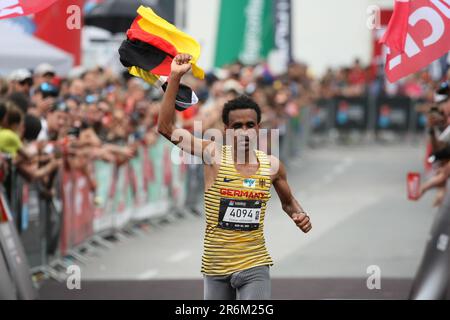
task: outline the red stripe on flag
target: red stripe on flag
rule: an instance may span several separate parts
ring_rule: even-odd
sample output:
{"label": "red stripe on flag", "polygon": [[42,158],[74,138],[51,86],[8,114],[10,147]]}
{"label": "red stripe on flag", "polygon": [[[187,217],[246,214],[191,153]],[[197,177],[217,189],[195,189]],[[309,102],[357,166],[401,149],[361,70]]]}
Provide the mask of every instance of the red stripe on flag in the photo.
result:
{"label": "red stripe on flag", "polygon": [[396,1],[395,3],[394,10],[385,33],[379,42],[386,44],[390,49],[398,52],[402,52],[405,45],[406,36],[408,29],[408,21],[410,10],[410,4],[409,0],[405,1]]}
{"label": "red stripe on flag", "polygon": [[173,58],[168,56],[159,64],[159,65],[151,70],[149,71],[152,73],[156,75],[164,76],[168,76],[170,73],[171,69],[171,65]]}
{"label": "red stripe on flag", "polygon": [[170,56],[175,57],[178,53],[178,52],[174,45],[165,39],[150,33],[144,30],[139,26],[138,21],[143,18],[137,17],[133,22],[130,28],[127,32],[128,39],[133,40],[139,40],[149,44],[165,52]]}

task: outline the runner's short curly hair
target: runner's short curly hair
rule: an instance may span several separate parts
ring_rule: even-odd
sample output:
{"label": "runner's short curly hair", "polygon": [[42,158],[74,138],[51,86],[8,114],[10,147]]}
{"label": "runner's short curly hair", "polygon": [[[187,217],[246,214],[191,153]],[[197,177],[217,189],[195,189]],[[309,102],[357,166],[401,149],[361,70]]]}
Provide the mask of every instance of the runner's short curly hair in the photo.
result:
{"label": "runner's short curly hair", "polygon": [[256,112],[257,116],[257,123],[259,124],[261,121],[261,110],[259,106],[253,99],[248,96],[244,95],[241,95],[236,98],[229,101],[224,105],[222,113],[222,119],[224,124],[228,126],[229,120],[229,113],[234,110],[248,109],[252,109]]}

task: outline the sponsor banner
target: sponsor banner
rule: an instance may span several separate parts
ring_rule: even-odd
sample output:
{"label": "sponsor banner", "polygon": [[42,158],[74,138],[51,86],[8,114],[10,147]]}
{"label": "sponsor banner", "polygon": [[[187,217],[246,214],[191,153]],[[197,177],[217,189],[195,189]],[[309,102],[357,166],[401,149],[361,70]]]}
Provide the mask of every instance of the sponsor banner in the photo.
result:
{"label": "sponsor banner", "polygon": [[335,110],[334,109],[335,105],[332,100],[328,99],[321,99],[316,102],[311,108],[310,113],[310,120],[311,130],[315,133],[326,133],[333,125],[333,119]]}
{"label": "sponsor banner", "polygon": [[273,1],[269,0],[242,0],[240,1],[221,1],[220,13],[215,62],[215,66],[220,67],[238,60],[246,64],[254,64],[267,57],[269,53],[274,47],[274,30]]}
{"label": "sponsor banner", "polygon": [[414,121],[415,131],[418,132],[422,132],[426,129],[427,123],[427,115],[425,112],[421,112],[417,111],[417,107],[426,103],[426,100],[420,100],[413,100],[412,109],[410,110],[415,110],[415,117]]}
{"label": "sponsor banner", "polygon": [[164,138],[159,137],[157,141],[149,150],[149,158],[152,160],[154,177],[153,182],[148,187],[147,193],[149,202],[147,204],[149,209],[152,213],[152,216],[156,216],[163,215],[168,212],[170,199],[169,198],[169,187],[167,181],[169,170],[164,168],[171,166],[170,162],[166,164],[164,161],[164,150],[170,146],[172,146],[172,144]]}
{"label": "sponsor banner", "polygon": [[394,97],[390,98],[384,97],[386,98],[379,98],[377,101],[377,121],[376,128],[379,130],[388,130],[400,132],[406,132],[409,127],[409,123],[411,108],[411,100],[407,97]]}
{"label": "sponsor banner", "polygon": [[73,213],[74,217],[73,221],[74,223],[72,233],[73,231],[73,244],[77,245],[93,235],[94,204],[94,194],[89,185],[87,177],[81,171],[75,171],[72,176],[73,180]]}
{"label": "sponsor banner", "polygon": [[73,247],[80,244],[93,235],[94,217],[94,194],[84,173],[77,170],[70,171],[64,168],[62,174],[62,187],[63,209],[63,218],[61,238],[61,253],[64,254]]}
{"label": "sponsor banner", "polygon": [[339,129],[350,130],[354,129],[359,130],[365,130],[367,127],[368,100],[367,97],[353,97],[349,98],[342,97],[335,99],[335,106],[336,110],[335,119],[335,126]]}
{"label": "sponsor banner", "polygon": [[[58,188],[57,196],[50,200],[40,196],[38,185],[26,183],[22,178],[17,179],[16,211],[19,212],[19,221],[13,221],[20,226],[22,241],[26,244],[27,255],[34,266],[46,264],[47,255],[53,255],[57,247],[61,255],[67,255],[71,249],[81,244],[96,234],[125,227],[129,223],[167,214],[172,206],[184,209],[188,184],[185,164],[173,162],[171,158],[172,144],[164,138],[159,138],[153,146],[139,148],[138,155],[128,163],[118,167],[114,164],[98,161],[88,165],[92,170],[97,183],[94,191],[85,172],[67,167],[61,168],[60,174],[55,181],[54,188]],[[13,220],[5,210],[0,210],[1,221]]]}
{"label": "sponsor banner", "polygon": [[274,66],[271,65],[271,69],[276,69],[277,73],[281,73],[286,71],[289,64],[292,60],[292,13],[292,4],[291,0],[276,0],[273,2],[274,22],[274,48],[270,53],[270,57],[269,61],[274,61]]}

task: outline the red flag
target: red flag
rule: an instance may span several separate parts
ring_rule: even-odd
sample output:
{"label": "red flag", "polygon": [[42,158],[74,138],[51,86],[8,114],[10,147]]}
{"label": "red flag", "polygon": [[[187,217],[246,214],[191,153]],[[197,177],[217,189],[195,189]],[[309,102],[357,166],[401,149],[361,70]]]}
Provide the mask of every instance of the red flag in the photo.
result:
{"label": "red flag", "polygon": [[[71,54],[74,59],[74,65],[79,65],[81,62],[81,38],[82,10],[80,9],[77,12],[68,10],[69,8],[82,8],[84,0],[59,0],[56,4],[42,11],[35,15],[34,20],[36,24],[36,30],[34,34],[37,37]],[[73,24],[69,29],[68,25],[68,21]],[[74,25],[79,22],[79,26]]]}
{"label": "red flag", "polygon": [[386,31],[380,41],[382,43],[383,43],[392,50],[399,52],[402,52],[405,45],[405,41],[408,28],[408,20],[410,9],[410,4],[409,0],[396,0],[393,13],[388,25]]}
{"label": "red flag", "polygon": [[386,67],[385,68],[387,77],[390,82],[394,82],[412,73],[416,72],[442,56],[450,50],[450,0],[397,0],[395,4],[393,15],[385,34],[381,40],[387,47]]}
{"label": "red flag", "polygon": [[51,5],[58,0],[0,0],[0,19],[10,18],[27,15],[33,14],[43,10]]}

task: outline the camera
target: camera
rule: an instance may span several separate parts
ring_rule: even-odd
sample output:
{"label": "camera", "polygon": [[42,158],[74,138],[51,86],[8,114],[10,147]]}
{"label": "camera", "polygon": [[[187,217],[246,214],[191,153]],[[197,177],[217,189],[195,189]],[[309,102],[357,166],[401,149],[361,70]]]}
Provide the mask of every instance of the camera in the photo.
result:
{"label": "camera", "polygon": [[440,150],[435,152],[428,158],[428,162],[430,163],[434,163],[435,161],[450,160],[450,146],[446,146],[446,147]]}
{"label": "camera", "polygon": [[74,136],[74,137],[78,138],[80,134],[80,128],[76,127],[73,127],[69,129],[67,134],[70,136]]}

